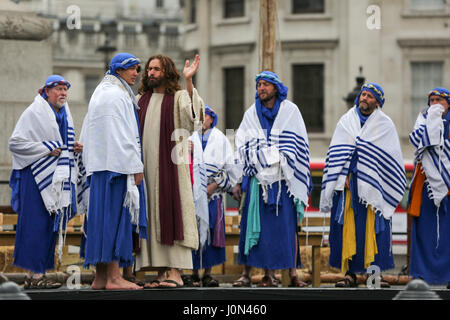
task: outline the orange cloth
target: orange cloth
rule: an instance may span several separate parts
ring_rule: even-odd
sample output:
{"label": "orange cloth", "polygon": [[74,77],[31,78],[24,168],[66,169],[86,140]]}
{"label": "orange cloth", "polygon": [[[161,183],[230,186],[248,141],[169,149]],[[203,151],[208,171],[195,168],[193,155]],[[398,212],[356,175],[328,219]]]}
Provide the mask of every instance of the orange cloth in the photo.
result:
{"label": "orange cloth", "polygon": [[410,192],[411,193],[411,197],[410,203],[407,210],[407,213],[415,217],[420,217],[420,211],[422,200],[422,194],[423,188],[425,181],[425,175],[422,171],[422,164],[418,163],[414,173],[413,181]]}

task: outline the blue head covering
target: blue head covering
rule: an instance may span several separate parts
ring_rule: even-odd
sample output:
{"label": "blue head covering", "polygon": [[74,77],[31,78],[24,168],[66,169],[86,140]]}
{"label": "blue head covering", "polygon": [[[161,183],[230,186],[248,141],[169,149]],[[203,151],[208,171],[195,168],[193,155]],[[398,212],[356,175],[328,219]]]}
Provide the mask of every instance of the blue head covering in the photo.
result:
{"label": "blue head covering", "polygon": [[281,102],[285,100],[287,97],[288,88],[286,87],[275,73],[268,71],[263,71],[255,77],[257,87],[259,81],[264,80],[273,84],[274,84],[277,89],[277,93],[275,102],[272,108],[270,109],[266,107],[262,104],[260,100],[257,91],[255,97],[255,103],[257,114],[263,129],[266,130],[266,136],[269,137],[275,118],[278,113],[280,106]]}
{"label": "blue head covering", "polygon": [[[286,87],[275,73],[268,71],[263,71],[255,77],[256,83],[256,87],[260,80],[264,80],[269,82],[275,85],[278,91],[277,94],[277,99],[281,102],[287,98],[287,96],[288,88]],[[255,99],[259,99],[257,92],[256,95]]]}
{"label": "blue head covering", "polygon": [[59,75],[53,74],[55,75],[50,75],[46,80],[42,88],[39,89],[38,92],[45,100],[48,96],[45,92],[45,88],[51,88],[55,87],[59,85],[66,85],[68,90],[71,87],[70,83],[61,76]]}
{"label": "blue head covering", "polygon": [[359,102],[360,96],[363,91],[369,91],[376,99],[379,103],[380,104],[380,108],[382,108],[385,101],[384,92],[381,86],[377,84],[372,82],[373,83],[367,83],[362,86],[360,92],[357,96],[355,100],[355,105],[359,107]]}
{"label": "blue head covering", "polygon": [[433,96],[440,96],[446,99],[447,102],[450,106],[450,91],[445,88],[441,87],[438,87],[431,90],[428,95],[428,101],[427,103],[429,107],[430,103],[430,97]]}
{"label": "blue head covering", "polygon": [[140,64],[140,60],[131,54],[127,53],[117,53],[112,59],[110,63],[110,68],[108,72],[106,73],[118,76],[117,75],[116,71],[119,69],[127,69],[137,64]]}
{"label": "blue head covering", "polygon": [[213,123],[211,125],[211,129],[215,127],[217,123],[218,119],[218,117],[214,110],[209,106],[207,104],[205,107],[205,113],[213,118]]}

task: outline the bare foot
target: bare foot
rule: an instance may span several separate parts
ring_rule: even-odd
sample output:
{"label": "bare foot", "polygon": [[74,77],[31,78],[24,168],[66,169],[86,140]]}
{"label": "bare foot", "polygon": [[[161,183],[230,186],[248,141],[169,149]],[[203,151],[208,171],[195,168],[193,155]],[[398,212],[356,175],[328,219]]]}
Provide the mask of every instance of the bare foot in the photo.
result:
{"label": "bare foot", "polygon": [[105,289],[110,290],[139,290],[144,288],[142,287],[141,287],[134,283],[127,281],[121,277],[119,278],[111,278],[107,280]]}
{"label": "bare foot", "polygon": [[106,287],[106,279],[102,278],[96,276],[93,281],[91,285],[91,288],[94,290],[104,290]]}

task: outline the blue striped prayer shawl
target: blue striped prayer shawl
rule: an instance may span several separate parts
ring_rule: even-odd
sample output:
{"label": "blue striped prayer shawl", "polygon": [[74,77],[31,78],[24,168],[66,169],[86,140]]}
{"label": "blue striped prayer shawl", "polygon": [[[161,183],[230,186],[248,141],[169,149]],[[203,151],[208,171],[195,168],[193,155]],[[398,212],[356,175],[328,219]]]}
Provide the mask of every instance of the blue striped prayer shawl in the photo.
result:
{"label": "blue striped prayer shawl", "polygon": [[236,146],[244,176],[256,176],[258,182],[263,188],[263,192],[271,184],[285,180],[289,193],[308,206],[308,197],[312,187],[309,163],[310,158],[308,141],[305,124],[298,107],[288,100],[284,100],[281,104],[268,139],[260,124],[254,104],[246,113],[236,135]]}
{"label": "blue striped prayer shawl", "polygon": [[359,199],[366,205],[370,205],[387,219],[391,217],[402,198],[405,190],[406,180],[402,155],[399,140],[395,127],[390,118],[385,115],[380,109],[376,109],[367,120],[362,128],[355,106],[339,120],[326,157],[322,183],[322,187],[320,203],[320,210],[325,213],[331,210],[333,196],[335,191],[343,190],[346,178],[349,172],[350,162],[354,153],[358,153],[357,171]]}
{"label": "blue striped prayer shawl", "polygon": [[438,107],[431,106],[418,116],[413,130],[409,136],[410,141],[415,149],[415,163],[421,162],[426,178],[428,195],[431,200],[432,198],[435,204],[438,208],[442,200],[447,194],[450,187],[450,140],[448,136],[444,138],[444,122],[442,118],[442,108],[440,112]]}

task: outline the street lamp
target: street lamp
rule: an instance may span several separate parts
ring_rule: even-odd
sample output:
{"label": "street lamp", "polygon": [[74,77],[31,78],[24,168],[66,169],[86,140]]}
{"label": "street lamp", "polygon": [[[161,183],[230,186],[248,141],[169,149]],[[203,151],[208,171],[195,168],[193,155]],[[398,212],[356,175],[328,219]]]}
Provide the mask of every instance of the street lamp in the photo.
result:
{"label": "street lamp", "polygon": [[112,45],[108,35],[106,35],[105,42],[102,46],[98,47],[96,51],[98,52],[102,52],[104,54],[104,58],[105,72],[109,70],[109,66],[110,54],[117,50],[117,48]]}
{"label": "street lamp", "polygon": [[356,85],[352,91],[348,93],[346,97],[343,98],[344,102],[345,100],[347,104],[348,109],[349,108],[353,107],[356,97],[359,93],[363,84],[364,84],[365,79],[363,75],[362,74],[363,67],[361,65],[359,68],[359,76],[356,77]]}

